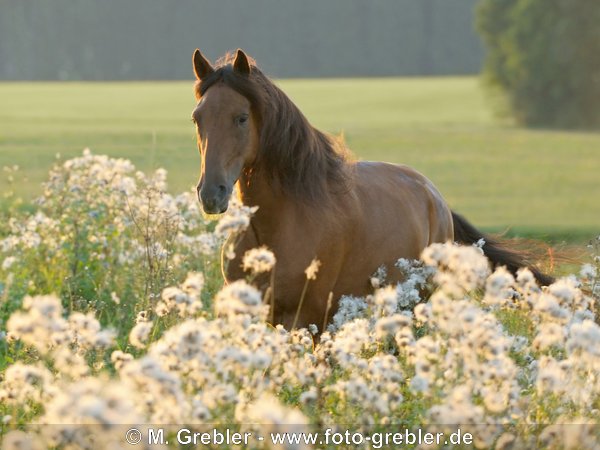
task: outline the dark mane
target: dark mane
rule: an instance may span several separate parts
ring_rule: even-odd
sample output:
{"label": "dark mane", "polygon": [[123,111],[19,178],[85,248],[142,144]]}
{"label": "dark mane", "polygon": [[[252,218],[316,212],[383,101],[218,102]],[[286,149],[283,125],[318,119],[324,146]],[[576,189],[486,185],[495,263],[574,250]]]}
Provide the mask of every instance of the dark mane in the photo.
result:
{"label": "dark mane", "polygon": [[281,189],[283,193],[313,204],[318,204],[332,197],[337,192],[342,192],[346,190],[349,177],[346,163],[347,155],[343,142],[328,135],[313,127],[302,113],[283,91],[258,69],[251,59],[251,73],[247,76],[236,73],[232,66],[234,55],[228,55],[217,62],[214,73],[195,84],[196,97],[200,99],[211,86],[218,82],[222,82],[251,101],[253,115],[258,118],[260,138],[260,148],[256,163],[252,170],[263,173],[270,180],[273,187]]}

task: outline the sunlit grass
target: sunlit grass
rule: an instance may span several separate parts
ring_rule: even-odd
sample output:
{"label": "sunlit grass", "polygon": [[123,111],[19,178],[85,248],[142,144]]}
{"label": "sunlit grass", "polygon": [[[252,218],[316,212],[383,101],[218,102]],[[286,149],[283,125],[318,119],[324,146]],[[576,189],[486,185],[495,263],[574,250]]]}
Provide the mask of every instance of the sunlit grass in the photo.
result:
{"label": "sunlit grass", "polygon": [[[358,158],[404,163],[415,167],[434,181],[453,208],[464,214],[477,225],[496,230],[514,229],[521,234],[548,239],[584,240],[593,236],[600,226],[600,182],[600,134],[524,130],[494,119],[477,78],[350,79],[284,80],[279,84],[296,102],[313,124],[334,134],[343,134],[349,146]],[[189,116],[194,103],[191,82],[155,82],[145,83],[0,83],[0,166],[17,164],[23,169],[14,184],[15,191],[28,202],[40,192],[39,186],[57,153],[67,158],[80,153],[82,148],[89,147],[95,152],[131,159],[142,171],[163,166],[169,171],[171,191],[176,192],[190,188],[197,180],[199,168],[194,132]],[[7,190],[6,181],[1,179],[0,188]]]}
{"label": "sunlit grass", "polygon": [[[536,286],[531,271],[520,271],[515,278],[502,267],[492,273],[484,256],[475,247],[436,243],[423,251],[421,263],[399,260],[397,266],[406,275],[398,285],[385,285],[385,270],[379,269],[370,283],[381,286],[366,298],[342,297],[330,323],[310,324],[307,329],[289,330],[266,323],[271,302],[252,284],[261,276],[278,269],[275,255],[265,248],[249,250],[242,259],[248,277],[223,285],[219,248],[225,239],[248,228],[250,209],[233,201],[218,223],[206,223],[193,193],[173,197],[165,192],[166,176],[163,170],[144,176],[130,163],[87,152],[54,168],[42,199],[28,211],[10,210],[0,222],[0,435],[2,450],[61,448],[121,448],[125,429],[141,424],[172,424],[172,429],[189,425],[252,431],[259,436],[295,430],[316,433],[341,426],[363,434],[391,430],[439,430],[438,423],[473,434],[479,441],[477,448],[503,448],[508,440],[517,448],[567,448],[573,433],[596,445],[600,398],[598,378],[600,331],[594,313],[600,290],[600,236],[588,250],[596,259],[543,290]],[[297,300],[289,293],[276,299],[301,306],[305,291]],[[314,261],[305,277],[323,279]],[[280,448],[261,440],[252,449]],[[29,424],[52,424],[50,442],[45,428]],[[179,448],[177,440],[169,433],[170,448]],[[324,444],[317,448],[354,448]]]}

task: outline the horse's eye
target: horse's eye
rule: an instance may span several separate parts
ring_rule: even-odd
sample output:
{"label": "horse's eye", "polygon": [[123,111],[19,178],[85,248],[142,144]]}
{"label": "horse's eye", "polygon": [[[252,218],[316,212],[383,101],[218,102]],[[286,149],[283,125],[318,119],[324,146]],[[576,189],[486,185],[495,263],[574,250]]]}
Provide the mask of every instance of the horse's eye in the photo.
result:
{"label": "horse's eye", "polygon": [[238,116],[237,116],[235,120],[236,124],[240,126],[243,126],[248,122],[249,116],[248,114],[242,114]]}

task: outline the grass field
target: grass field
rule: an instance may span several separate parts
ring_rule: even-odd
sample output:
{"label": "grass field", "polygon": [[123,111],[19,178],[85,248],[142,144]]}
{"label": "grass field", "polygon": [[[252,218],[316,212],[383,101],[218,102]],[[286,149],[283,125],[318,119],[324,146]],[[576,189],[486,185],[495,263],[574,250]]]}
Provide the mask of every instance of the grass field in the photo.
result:
{"label": "grass field", "polygon": [[[453,208],[486,229],[512,229],[524,234],[550,239],[586,240],[600,230],[600,134],[524,130],[494,119],[478,79],[459,78],[283,80],[280,85],[296,102],[315,126],[336,134],[343,133],[348,145],[358,158],[404,163],[417,168],[435,182]],[[0,83],[0,166],[19,165],[21,170],[14,183],[14,190],[28,202],[36,196],[57,153],[64,158],[79,154],[85,146],[95,153],[128,158],[143,170],[164,166],[169,172],[172,192],[187,189],[196,182],[199,168],[194,132],[189,116],[194,103],[191,82],[157,82],[153,83]],[[7,190],[7,180],[1,179],[0,188]]]}
{"label": "grass field", "polygon": [[[386,285],[385,269],[364,276],[374,287],[373,295],[324,299],[335,314],[302,328],[289,330],[267,323],[271,307],[300,312],[316,278],[329,277],[330,269],[312,261],[299,297],[275,277],[275,269],[292,279],[298,274],[264,247],[243,254],[246,278],[223,284],[220,247],[250,224],[248,208],[233,204],[217,223],[204,220],[193,192],[175,197],[164,191],[164,171],[147,177],[102,154],[131,158],[140,169],[167,167],[174,192],[190,187],[197,177],[198,162],[189,112],[193,105],[189,83],[138,83],[134,84],[0,84],[0,165],[20,165],[12,187],[29,202],[37,193],[57,152],[64,158],[80,154],[85,145],[94,149],[56,168],[41,200],[24,212],[8,207],[0,213],[0,442],[1,450],[44,449],[117,449],[140,441],[145,433],[149,442],[162,440],[147,427],[165,427],[163,448],[188,448],[176,428],[191,426],[195,431],[248,432],[257,438],[244,447],[260,449],[307,448],[394,448],[376,437],[413,431],[469,434],[474,446],[442,442],[427,448],[598,448],[600,415],[600,326],[596,315],[600,292],[600,237],[595,241],[590,264],[556,265],[554,274],[567,275],[541,291],[528,271],[519,272],[516,280],[502,266],[491,273],[487,260],[475,247],[436,243],[423,251],[421,263],[399,260],[403,281]],[[282,84],[317,126],[344,135],[359,157],[405,162],[419,168],[435,181],[455,208],[489,229],[518,224],[522,233],[577,243],[569,247],[584,251],[579,242],[599,233],[599,135],[526,131],[492,121],[475,79],[289,81]],[[289,440],[289,445],[276,445],[273,436],[314,436],[316,447]],[[319,440],[330,432],[345,436],[347,431],[372,440]],[[264,293],[255,286],[264,275],[273,281]],[[229,448],[229,442],[214,439],[212,448]]]}

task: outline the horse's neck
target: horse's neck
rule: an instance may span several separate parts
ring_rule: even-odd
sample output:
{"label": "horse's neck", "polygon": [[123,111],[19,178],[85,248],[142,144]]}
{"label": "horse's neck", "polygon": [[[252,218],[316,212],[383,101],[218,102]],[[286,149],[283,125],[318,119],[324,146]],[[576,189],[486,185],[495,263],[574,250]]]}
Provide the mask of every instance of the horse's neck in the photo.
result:
{"label": "horse's neck", "polygon": [[249,175],[243,172],[238,182],[239,198],[245,206],[258,206],[258,211],[252,216],[252,227],[262,244],[265,236],[271,236],[277,234],[285,226],[294,221],[301,220],[305,224],[310,223],[314,225],[316,220],[321,224],[325,223],[337,227],[339,221],[343,221],[344,214],[340,207],[342,196],[346,199],[347,195],[334,197],[338,203],[324,206],[310,206],[285,194],[279,189],[273,187],[263,173],[258,173]]}
{"label": "horse's neck", "polygon": [[240,178],[238,186],[241,200],[244,205],[251,206],[258,206],[258,210],[253,217],[253,224],[255,227],[270,228],[276,225],[279,216],[285,205],[290,205],[282,195],[274,190],[263,174],[251,174],[243,173]]}

